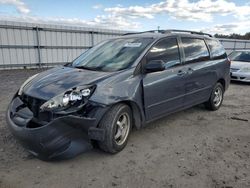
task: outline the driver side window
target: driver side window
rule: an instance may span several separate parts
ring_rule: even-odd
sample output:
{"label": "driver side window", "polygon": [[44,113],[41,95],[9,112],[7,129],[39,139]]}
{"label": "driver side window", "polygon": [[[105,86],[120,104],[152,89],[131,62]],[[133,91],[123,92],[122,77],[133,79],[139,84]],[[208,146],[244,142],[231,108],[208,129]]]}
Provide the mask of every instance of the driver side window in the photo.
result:
{"label": "driver side window", "polygon": [[152,47],[147,55],[146,60],[147,58],[147,62],[154,60],[160,60],[164,62],[165,64],[165,68],[169,68],[180,64],[180,59],[178,43],[176,38],[168,38],[161,40],[158,42]]}

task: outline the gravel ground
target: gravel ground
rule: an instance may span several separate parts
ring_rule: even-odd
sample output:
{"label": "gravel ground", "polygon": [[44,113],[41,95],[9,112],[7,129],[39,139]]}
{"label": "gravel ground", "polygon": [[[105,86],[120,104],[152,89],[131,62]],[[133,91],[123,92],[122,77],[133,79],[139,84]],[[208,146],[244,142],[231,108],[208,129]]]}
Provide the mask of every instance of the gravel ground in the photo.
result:
{"label": "gravel ground", "polygon": [[37,159],[26,152],[13,137],[6,127],[5,114],[6,109],[9,102],[14,93],[26,78],[38,72],[38,70],[14,70],[10,71],[0,71],[0,187],[7,188],[51,187],[55,188],[70,187],[74,188],[91,187],[139,187],[143,188],[162,187],[170,187],[201,188],[206,187],[231,188],[240,187],[238,188],[250,187],[250,85],[235,83],[231,84],[229,89],[226,93],[223,105],[218,111],[214,112],[207,111],[202,105],[180,112],[174,114],[149,124],[146,128],[132,132],[127,147],[121,152],[115,155],[107,154],[96,149],[81,155],[73,159],[59,162],[44,162]]}

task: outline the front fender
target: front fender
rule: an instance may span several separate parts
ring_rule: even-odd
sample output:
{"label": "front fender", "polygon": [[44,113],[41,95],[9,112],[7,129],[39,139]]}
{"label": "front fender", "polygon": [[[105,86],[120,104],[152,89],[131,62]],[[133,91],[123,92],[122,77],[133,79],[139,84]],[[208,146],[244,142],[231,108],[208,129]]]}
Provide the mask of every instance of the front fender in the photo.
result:
{"label": "front fender", "polygon": [[109,80],[104,83],[98,84],[96,89],[94,93],[89,100],[96,103],[102,104],[107,106],[111,106],[115,104],[123,102],[130,106],[135,117],[135,123],[137,128],[138,128],[144,123],[145,119],[145,115],[143,103],[143,94],[142,81],[142,77],[143,76],[139,75],[134,76],[127,72],[122,72],[124,73],[119,74],[119,77],[115,77],[118,79]]}

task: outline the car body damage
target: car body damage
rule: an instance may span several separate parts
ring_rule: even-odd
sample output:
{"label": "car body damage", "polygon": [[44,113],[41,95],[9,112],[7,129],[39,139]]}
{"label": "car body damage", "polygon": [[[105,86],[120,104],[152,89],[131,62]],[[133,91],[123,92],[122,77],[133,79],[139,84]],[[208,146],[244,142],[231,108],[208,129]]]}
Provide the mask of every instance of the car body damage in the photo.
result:
{"label": "car body damage", "polygon": [[[31,81],[24,86],[22,96],[16,94],[9,106],[7,113],[7,121],[11,131],[31,153],[40,158],[45,160],[69,158],[92,148],[91,140],[95,140],[102,141],[104,137],[105,131],[96,127],[103,116],[113,104],[120,102],[128,103],[132,108],[135,115],[134,123],[138,129],[141,125],[141,119],[144,118],[141,97],[141,81],[139,77],[127,77],[132,72],[108,73],[98,72],[87,70],[82,70],[66,67],[57,67],[42,73],[38,75]],[[100,83],[94,93],[80,108],[70,108],[65,110],[55,111],[41,111],[40,106],[48,100],[54,97],[58,94],[80,85],[91,85]]]}

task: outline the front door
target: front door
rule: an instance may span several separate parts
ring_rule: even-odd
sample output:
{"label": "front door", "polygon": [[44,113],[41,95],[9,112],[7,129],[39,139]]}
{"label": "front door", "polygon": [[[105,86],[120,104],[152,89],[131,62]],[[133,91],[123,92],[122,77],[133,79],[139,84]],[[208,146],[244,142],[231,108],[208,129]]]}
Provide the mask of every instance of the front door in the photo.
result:
{"label": "front door", "polygon": [[147,121],[154,119],[160,116],[171,112],[183,106],[183,99],[185,92],[184,86],[185,80],[185,73],[182,69],[178,44],[176,38],[165,38],[156,43],[149,51],[145,58],[145,63],[149,62],[153,60],[162,60],[165,64],[165,70],[157,72],[145,73],[143,80],[144,99],[144,103]]}

